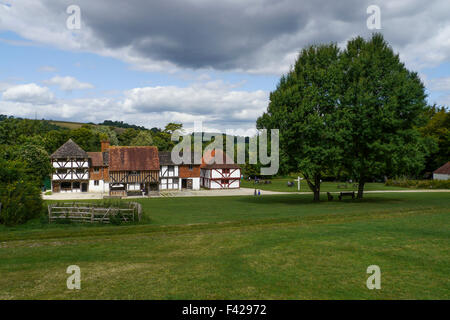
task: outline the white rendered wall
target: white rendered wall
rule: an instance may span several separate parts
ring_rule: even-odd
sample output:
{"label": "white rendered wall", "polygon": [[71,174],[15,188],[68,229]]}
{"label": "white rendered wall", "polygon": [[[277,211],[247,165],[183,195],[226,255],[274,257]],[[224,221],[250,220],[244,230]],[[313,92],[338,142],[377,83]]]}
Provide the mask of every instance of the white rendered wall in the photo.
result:
{"label": "white rendered wall", "polygon": [[436,180],[448,180],[450,179],[450,175],[446,174],[433,174],[433,179]]}
{"label": "white rendered wall", "polygon": [[89,192],[95,192],[102,193],[109,192],[109,183],[108,183],[103,180],[97,180],[99,181],[99,185],[95,185],[94,182],[96,180],[89,180]]}

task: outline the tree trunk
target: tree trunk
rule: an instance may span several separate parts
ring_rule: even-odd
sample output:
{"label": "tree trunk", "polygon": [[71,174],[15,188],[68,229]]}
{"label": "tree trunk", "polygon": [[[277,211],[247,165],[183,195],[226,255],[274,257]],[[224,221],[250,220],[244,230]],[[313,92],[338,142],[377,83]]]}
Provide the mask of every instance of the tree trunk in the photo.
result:
{"label": "tree trunk", "polygon": [[321,182],[320,180],[320,176],[316,176],[315,178],[315,182],[314,197],[314,201],[320,201],[320,186]]}
{"label": "tree trunk", "polygon": [[308,185],[313,192],[314,194],[314,201],[320,201],[320,176],[315,176],[314,179],[314,183],[305,175],[306,180],[308,184]]}
{"label": "tree trunk", "polygon": [[363,195],[364,189],[365,179],[361,178],[358,184],[358,191],[357,198],[359,199],[363,199]]}
{"label": "tree trunk", "polygon": [[320,190],[316,190],[318,189],[314,190],[314,201],[318,201],[316,202],[320,201]]}

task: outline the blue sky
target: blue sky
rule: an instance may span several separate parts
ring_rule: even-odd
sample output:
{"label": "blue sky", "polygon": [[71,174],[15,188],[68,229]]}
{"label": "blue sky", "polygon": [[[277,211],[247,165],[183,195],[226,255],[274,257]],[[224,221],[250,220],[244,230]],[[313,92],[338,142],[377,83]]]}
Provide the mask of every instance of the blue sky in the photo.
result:
{"label": "blue sky", "polygon": [[[230,0],[219,3],[200,0],[146,2],[133,0],[128,5],[120,2],[116,8],[103,0],[98,0],[95,5],[88,1],[75,1],[81,11],[81,30],[69,30],[65,24],[69,16],[65,11],[71,1],[31,0],[2,0],[0,7],[0,113],[25,117],[100,122],[106,119],[120,120],[149,127],[163,126],[170,121],[183,122],[188,129],[194,120],[203,120],[206,128],[218,130],[254,130],[256,118],[266,109],[270,91],[274,90],[279,78],[294,61],[298,51],[307,44],[333,41],[341,45],[356,35],[368,36],[371,32],[366,27],[367,5],[376,2],[381,8],[382,32],[409,69],[417,71],[426,85],[430,103],[450,106],[450,19],[447,14],[450,10],[448,1],[430,1],[426,4],[416,0],[396,1],[342,1],[339,6],[333,2],[319,1],[301,1],[303,5],[287,0],[281,5],[269,0],[241,2]],[[184,14],[177,15],[173,8],[179,9]]]}

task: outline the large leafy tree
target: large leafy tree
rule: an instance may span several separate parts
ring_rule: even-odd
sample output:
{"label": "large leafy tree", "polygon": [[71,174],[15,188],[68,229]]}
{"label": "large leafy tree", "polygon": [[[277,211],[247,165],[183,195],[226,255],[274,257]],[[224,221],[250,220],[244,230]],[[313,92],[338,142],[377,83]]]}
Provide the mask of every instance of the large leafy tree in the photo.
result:
{"label": "large leafy tree", "polygon": [[343,87],[339,115],[340,135],[344,140],[344,165],[359,182],[358,198],[362,198],[365,183],[374,177],[389,174],[409,174],[419,171],[423,166],[426,149],[419,133],[414,127],[421,125],[426,107],[424,87],[417,73],[407,70],[400,60],[380,34],[374,34],[371,39],[367,41],[360,37],[349,41],[341,59],[344,76],[342,84]]}
{"label": "large leafy tree", "polygon": [[314,200],[318,201],[320,197],[320,185],[322,176],[332,169],[339,161],[342,152],[336,132],[336,112],[339,105],[340,86],[343,74],[340,70],[339,58],[340,52],[335,44],[328,45],[314,45],[302,50],[292,70],[286,75],[281,78],[276,90],[270,94],[270,101],[267,111],[257,121],[257,128],[280,129],[281,163],[292,171],[301,172],[306,179],[309,187],[314,193]]}

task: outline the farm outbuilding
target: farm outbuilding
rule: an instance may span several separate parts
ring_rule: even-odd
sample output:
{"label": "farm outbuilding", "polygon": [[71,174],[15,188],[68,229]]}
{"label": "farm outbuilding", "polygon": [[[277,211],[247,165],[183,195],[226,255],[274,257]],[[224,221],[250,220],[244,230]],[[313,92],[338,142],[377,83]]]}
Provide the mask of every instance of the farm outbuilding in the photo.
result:
{"label": "farm outbuilding", "polygon": [[448,162],[433,172],[433,179],[436,180],[449,180],[450,178],[450,161]]}

